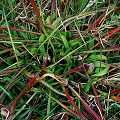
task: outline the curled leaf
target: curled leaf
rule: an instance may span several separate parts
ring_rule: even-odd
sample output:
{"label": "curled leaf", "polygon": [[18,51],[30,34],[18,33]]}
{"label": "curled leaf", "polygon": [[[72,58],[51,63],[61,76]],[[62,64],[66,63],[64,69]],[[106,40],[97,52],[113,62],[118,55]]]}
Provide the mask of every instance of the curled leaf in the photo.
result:
{"label": "curled leaf", "polygon": [[106,74],[107,74],[108,71],[110,66],[107,66],[106,68],[99,72],[93,75],[94,76],[99,77],[97,76],[102,76]]}

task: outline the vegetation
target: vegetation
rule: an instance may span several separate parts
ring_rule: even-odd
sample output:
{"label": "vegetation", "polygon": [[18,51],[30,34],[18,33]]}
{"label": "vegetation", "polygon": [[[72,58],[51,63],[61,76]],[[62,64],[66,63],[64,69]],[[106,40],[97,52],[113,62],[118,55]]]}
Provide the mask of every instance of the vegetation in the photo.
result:
{"label": "vegetation", "polygon": [[25,0],[3,0],[0,4],[0,78],[0,97],[1,119],[12,120],[89,120],[116,120],[120,118],[120,51],[120,10],[119,1],[113,0]]}

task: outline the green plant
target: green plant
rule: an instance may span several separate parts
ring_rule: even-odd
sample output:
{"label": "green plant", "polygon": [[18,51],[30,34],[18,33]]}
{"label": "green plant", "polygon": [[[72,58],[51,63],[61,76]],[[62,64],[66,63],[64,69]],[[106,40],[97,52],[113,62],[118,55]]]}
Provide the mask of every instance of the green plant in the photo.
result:
{"label": "green plant", "polygon": [[119,109],[119,105],[120,99],[119,94],[120,90],[119,86],[120,68],[119,52],[120,48],[119,35],[120,28],[119,17],[119,12],[120,8],[114,0],[104,2],[101,0],[92,1],[86,0],[75,1],[71,0],[45,1],[34,0],[26,1],[5,0],[0,3],[1,7],[0,12],[0,31],[1,29],[0,38],[0,94],[1,118],[12,119],[39,119],[45,120],[61,118],[62,119],[83,119],[87,120],[90,118],[93,120],[101,120],[106,119],[119,118],[119,111],[113,109]]}

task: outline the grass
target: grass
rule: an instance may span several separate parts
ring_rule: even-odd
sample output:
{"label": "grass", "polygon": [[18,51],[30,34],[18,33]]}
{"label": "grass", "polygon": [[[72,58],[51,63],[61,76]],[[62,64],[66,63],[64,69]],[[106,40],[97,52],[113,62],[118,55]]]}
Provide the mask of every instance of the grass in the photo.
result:
{"label": "grass", "polygon": [[92,1],[86,0],[74,1],[70,0],[66,1],[59,0],[55,1],[38,1],[31,0],[29,1],[20,0],[22,1],[15,1],[5,0],[0,3],[1,8],[0,11],[0,80],[0,104],[1,112],[0,119],[17,120],[15,119],[23,120],[50,120],[54,119],[76,120],[80,119],[91,120],[106,120],[119,119],[120,113],[120,89],[119,85],[120,75],[120,45],[119,36],[120,30],[119,13],[120,7],[118,3],[113,0],[106,1],[98,0]]}

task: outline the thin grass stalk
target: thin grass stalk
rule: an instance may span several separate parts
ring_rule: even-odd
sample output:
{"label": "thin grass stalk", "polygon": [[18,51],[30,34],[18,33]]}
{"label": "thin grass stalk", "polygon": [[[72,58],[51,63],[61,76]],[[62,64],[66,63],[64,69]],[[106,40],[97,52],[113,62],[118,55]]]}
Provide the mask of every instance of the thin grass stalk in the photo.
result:
{"label": "thin grass stalk", "polygon": [[85,106],[86,110],[93,115],[96,119],[97,120],[101,120],[103,119],[99,116],[97,114],[94,110],[93,112],[93,109],[84,101],[74,89],[69,85],[68,84],[69,89],[73,92],[74,92],[76,96],[80,99],[81,103]]}

